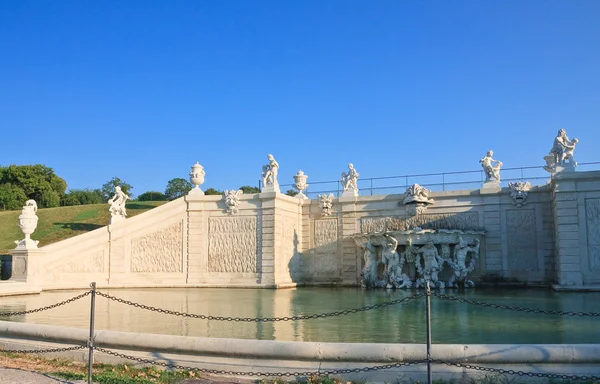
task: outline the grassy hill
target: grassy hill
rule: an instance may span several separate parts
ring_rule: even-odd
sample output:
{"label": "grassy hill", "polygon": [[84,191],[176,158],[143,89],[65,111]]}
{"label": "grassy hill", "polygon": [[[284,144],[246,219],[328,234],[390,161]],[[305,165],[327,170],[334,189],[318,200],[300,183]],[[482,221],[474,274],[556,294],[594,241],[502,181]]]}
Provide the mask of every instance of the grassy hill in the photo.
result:
{"label": "grassy hill", "polygon": [[[97,204],[93,205],[86,205],[39,209],[37,213],[39,219],[37,227],[32,235],[32,239],[41,241],[39,246],[43,246],[81,234],[99,228],[108,224],[110,215],[107,204]],[[18,216],[22,213],[18,211],[0,211],[0,255],[8,254],[8,250],[15,248],[14,240],[22,240],[24,236],[18,225]],[[165,203],[166,202],[139,202],[133,201],[126,204],[128,217],[135,216]]]}

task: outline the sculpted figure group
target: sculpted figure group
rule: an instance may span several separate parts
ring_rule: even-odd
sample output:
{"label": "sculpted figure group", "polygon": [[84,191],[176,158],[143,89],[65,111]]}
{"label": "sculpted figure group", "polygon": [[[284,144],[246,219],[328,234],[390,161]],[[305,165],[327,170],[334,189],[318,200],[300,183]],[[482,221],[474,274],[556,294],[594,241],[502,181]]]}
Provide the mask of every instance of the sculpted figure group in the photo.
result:
{"label": "sculpted figure group", "polygon": [[[385,240],[378,246],[374,245],[372,240],[360,244],[364,252],[364,267],[361,274],[362,278],[361,283],[362,287],[383,288],[410,288],[414,285],[417,288],[425,287],[428,281],[432,288],[443,289],[447,287],[472,287],[476,284],[468,278],[469,273],[474,271],[479,253],[480,240],[476,239],[470,244],[460,235],[454,247],[454,251],[451,255],[449,244],[445,247],[449,254],[441,255],[432,237],[423,245],[415,247],[409,237],[404,252],[398,253],[398,240],[387,233],[383,235]],[[446,263],[452,270],[452,274],[447,283],[441,279],[440,275]],[[412,279],[404,270],[406,264],[415,271],[415,275]],[[444,246],[442,246],[442,254],[444,254]]]}

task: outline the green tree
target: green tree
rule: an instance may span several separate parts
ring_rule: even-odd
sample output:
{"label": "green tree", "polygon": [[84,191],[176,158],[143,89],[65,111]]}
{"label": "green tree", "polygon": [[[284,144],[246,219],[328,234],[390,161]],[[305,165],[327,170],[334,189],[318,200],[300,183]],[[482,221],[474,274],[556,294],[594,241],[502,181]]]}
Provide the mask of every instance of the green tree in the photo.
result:
{"label": "green tree", "polygon": [[298,193],[298,192],[292,189],[289,189],[285,194],[292,197],[296,196]]}
{"label": "green tree", "polygon": [[223,195],[223,191],[220,191],[213,188],[209,188],[204,191],[205,193],[205,195]]}
{"label": "green tree", "polygon": [[139,195],[137,198],[138,201],[166,201],[167,197],[163,193],[156,191],[148,191]]}
{"label": "green tree", "polygon": [[252,194],[261,193],[260,188],[256,187],[246,186],[241,186],[243,187],[238,188],[242,190],[244,194]]}
{"label": "green tree", "polygon": [[7,210],[17,210],[22,208],[25,204],[26,200],[28,200],[27,196],[24,192],[23,189],[18,186],[8,183],[4,184],[0,184],[0,209]]}
{"label": "green tree", "polygon": [[66,206],[79,205],[98,204],[102,204],[106,202],[103,195],[102,191],[99,189],[89,190],[91,189],[72,189],[74,190],[69,190],[61,200],[61,205]]}
{"label": "green tree", "polygon": [[[12,192],[7,194],[6,190],[10,190],[14,192],[14,188],[20,188],[27,198],[35,200],[40,208],[53,207],[59,206],[61,198],[65,195],[67,185],[66,181],[55,174],[53,169],[41,164],[33,165],[11,165],[7,167],[0,167],[0,185],[5,185],[9,184],[13,187],[5,187],[4,199],[10,196]],[[18,205],[19,207],[23,205],[24,201],[9,203],[5,200],[5,206],[11,205],[12,206]]]}
{"label": "green tree", "polygon": [[101,191],[103,196],[103,200],[107,201],[114,196],[115,192],[115,187],[120,186],[122,191],[126,194],[130,196],[130,192],[133,188],[132,186],[124,181],[117,177],[113,177],[112,179],[108,181],[102,186]]}
{"label": "green tree", "polygon": [[191,183],[185,179],[181,178],[174,178],[168,182],[165,191],[164,195],[166,196],[168,200],[173,200],[181,197],[187,194],[193,187]]}

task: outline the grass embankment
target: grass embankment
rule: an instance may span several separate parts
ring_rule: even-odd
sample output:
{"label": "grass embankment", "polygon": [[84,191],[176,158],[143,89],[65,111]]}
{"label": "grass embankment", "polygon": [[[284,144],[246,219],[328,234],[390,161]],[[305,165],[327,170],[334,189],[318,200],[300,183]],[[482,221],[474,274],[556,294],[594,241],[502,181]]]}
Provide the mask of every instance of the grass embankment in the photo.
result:
{"label": "grass embankment", "polygon": [[[107,204],[95,204],[93,205],[86,205],[39,209],[37,215],[39,219],[37,227],[32,235],[32,239],[40,241],[39,245],[43,246],[100,228],[108,224],[110,216]],[[18,211],[0,211],[0,255],[8,254],[8,251],[15,248],[14,240],[21,240],[24,236],[18,225],[18,217],[22,212]],[[165,203],[166,202],[139,202],[133,201],[126,204],[128,217],[135,216]]]}

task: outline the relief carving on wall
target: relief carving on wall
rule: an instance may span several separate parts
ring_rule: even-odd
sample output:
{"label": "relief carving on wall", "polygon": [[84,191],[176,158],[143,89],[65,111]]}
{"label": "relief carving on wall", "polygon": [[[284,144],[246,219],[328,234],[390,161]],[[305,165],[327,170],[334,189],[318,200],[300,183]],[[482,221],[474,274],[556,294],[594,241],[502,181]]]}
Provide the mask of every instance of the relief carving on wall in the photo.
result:
{"label": "relief carving on wall", "polygon": [[479,230],[478,212],[465,212],[467,213],[445,214],[437,214],[419,215],[407,218],[405,217],[397,217],[361,218],[361,232],[364,233],[394,231],[404,231],[421,228],[422,229],[434,229],[432,230],[451,228],[461,230]]}
{"label": "relief carving on wall", "polygon": [[524,206],[527,202],[527,198],[528,192],[531,187],[531,183],[529,182],[517,181],[519,182],[509,182],[508,185],[511,197],[513,201],[513,205],[520,207]]}
{"label": "relief carving on wall", "polygon": [[338,272],[338,260],[337,251],[338,247],[337,243],[338,239],[338,224],[337,219],[323,219],[321,220],[315,220],[314,237],[315,259],[314,271],[322,274],[327,273],[329,274]]}
{"label": "relief carving on wall", "polygon": [[211,217],[209,220],[209,239],[208,270],[211,272],[222,272],[257,273],[257,217]]}
{"label": "relief carving on wall", "polygon": [[587,239],[589,267],[590,271],[600,271],[600,199],[596,198],[585,200],[586,206]]}
{"label": "relief carving on wall", "polygon": [[525,210],[506,210],[506,234],[507,240],[508,262],[509,268],[514,271],[534,271],[538,270],[538,259],[536,251],[538,249],[537,242],[537,234],[535,212],[532,208]]}
{"label": "relief carving on wall", "polygon": [[180,221],[167,227],[155,232],[132,240],[131,245],[131,272],[183,272],[183,223]]}
{"label": "relief carving on wall", "polygon": [[104,272],[104,250],[97,251],[98,252],[80,257],[64,264],[51,268],[50,273],[56,276],[62,273],[100,273]]}

